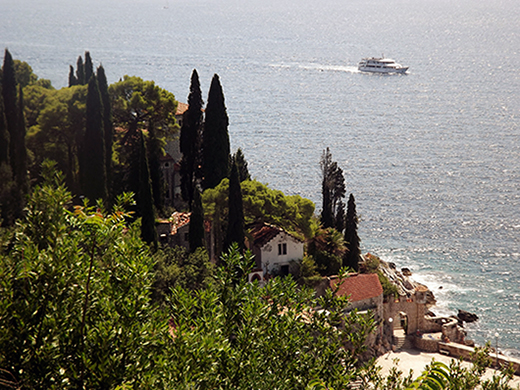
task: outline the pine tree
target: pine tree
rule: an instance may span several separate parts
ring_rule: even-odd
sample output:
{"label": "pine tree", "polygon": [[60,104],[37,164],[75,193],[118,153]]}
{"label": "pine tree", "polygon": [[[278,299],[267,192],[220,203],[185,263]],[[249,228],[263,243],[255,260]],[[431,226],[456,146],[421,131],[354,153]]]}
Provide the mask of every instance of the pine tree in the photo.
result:
{"label": "pine tree", "polygon": [[202,163],[203,169],[203,185],[204,189],[213,188],[217,186],[223,178],[227,177],[229,171],[230,147],[228,128],[229,122],[226,110],[223,92],[218,75],[215,74],[212,80],[209,92],[207,105],[205,113],[205,120],[203,132],[203,144],[202,151],[203,159]]}
{"label": "pine tree", "polygon": [[69,87],[76,85],[78,85],[78,81],[74,73],[74,67],[71,65],[69,65],[69,69],[68,84]]}
{"label": "pine tree", "polygon": [[201,133],[203,118],[203,103],[198,74],[194,68],[191,76],[190,93],[188,97],[188,108],[184,114],[183,121],[180,133],[180,150],[182,154],[181,167],[181,183],[182,197],[188,204],[191,210],[192,206],[192,198],[194,191],[196,181],[198,166],[200,162]]}
{"label": "pine tree", "polygon": [[229,186],[228,207],[229,211],[228,216],[228,223],[226,235],[224,242],[224,251],[228,250],[232,243],[236,242],[243,251],[244,247],[244,242],[245,238],[244,229],[244,216],[242,195],[238,173],[236,164],[233,164],[229,180]]}
{"label": "pine tree", "polygon": [[77,62],[77,67],[76,74],[77,84],[80,85],[84,85],[86,84],[85,77],[85,70],[83,60],[81,56],[79,56]]}
{"label": "pine tree", "polygon": [[80,170],[81,168],[82,190],[83,193],[92,203],[99,199],[106,200],[107,196],[107,192],[105,162],[105,146],[103,124],[103,107],[97,79],[94,75],[88,83],[86,110],[86,127],[82,145]]}
{"label": "pine tree", "polygon": [[343,261],[343,265],[358,271],[361,253],[360,248],[360,240],[357,232],[358,220],[356,209],[355,200],[353,194],[350,194],[347,206],[346,223],[344,239],[348,250]]}
{"label": "pine tree", "polygon": [[94,73],[92,60],[89,52],[87,50],[85,53],[85,62],[84,66],[85,80],[84,79],[86,85],[87,84]]}
{"label": "pine tree", "polygon": [[232,160],[237,166],[238,173],[240,182],[251,179],[251,177],[248,170],[248,165],[244,155],[241,149],[239,147],[237,151],[234,156]]}
{"label": "pine tree", "polygon": [[97,69],[97,77],[103,108],[103,126],[104,134],[105,156],[105,167],[107,187],[107,193],[110,199],[112,192],[112,167],[113,145],[113,126],[112,111],[106,75],[103,67],[100,65]]}
{"label": "pine tree", "polygon": [[138,207],[141,217],[141,236],[143,241],[157,248],[157,233],[155,227],[155,214],[153,204],[153,198],[147,154],[143,133],[140,130],[139,135],[139,182]]}
{"label": "pine tree", "polygon": [[195,186],[193,197],[193,205],[191,214],[190,218],[189,231],[189,245],[190,253],[194,253],[197,248],[204,247],[204,215],[201,196],[199,191]]}

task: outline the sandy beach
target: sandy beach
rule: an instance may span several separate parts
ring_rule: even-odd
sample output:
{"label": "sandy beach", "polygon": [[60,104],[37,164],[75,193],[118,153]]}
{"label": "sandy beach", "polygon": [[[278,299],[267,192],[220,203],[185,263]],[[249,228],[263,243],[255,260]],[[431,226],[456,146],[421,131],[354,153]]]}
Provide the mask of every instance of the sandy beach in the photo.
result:
{"label": "sandy beach", "polygon": [[[449,365],[452,360],[455,360],[455,358],[436,353],[428,353],[413,349],[406,349],[396,352],[390,352],[382,356],[377,359],[377,364],[382,367],[382,374],[386,375],[394,365],[394,359],[399,359],[398,367],[403,373],[406,376],[411,368],[415,379],[433,359],[445,363]],[[509,384],[514,388],[520,387],[520,376],[515,376]],[[489,369],[488,368],[483,378],[491,378],[496,370]],[[463,362],[463,366],[469,367],[472,364],[468,362]]]}

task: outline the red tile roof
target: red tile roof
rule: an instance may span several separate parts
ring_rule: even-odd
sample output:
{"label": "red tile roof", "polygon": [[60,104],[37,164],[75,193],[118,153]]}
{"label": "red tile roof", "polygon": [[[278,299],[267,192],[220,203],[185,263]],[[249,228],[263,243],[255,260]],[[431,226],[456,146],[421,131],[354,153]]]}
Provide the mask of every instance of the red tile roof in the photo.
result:
{"label": "red tile roof", "polygon": [[249,231],[253,239],[253,245],[257,247],[262,247],[270,241],[280,233],[283,232],[283,229],[270,225],[266,224],[257,224]]}
{"label": "red tile roof", "polygon": [[[377,297],[384,293],[377,274],[349,274],[349,276],[344,280],[337,293],[338,296],[345,296],[350,295],[350,300],[354,302]],[[331,288],[335,287],[340,280],[336,278],[331,278],[330,283]]]}

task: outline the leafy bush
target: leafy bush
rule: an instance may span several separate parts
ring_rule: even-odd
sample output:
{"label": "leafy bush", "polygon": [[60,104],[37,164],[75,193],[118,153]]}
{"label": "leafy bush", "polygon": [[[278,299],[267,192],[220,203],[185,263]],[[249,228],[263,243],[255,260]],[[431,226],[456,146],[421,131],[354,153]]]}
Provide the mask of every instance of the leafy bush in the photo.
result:
{"label": "leafy bush", "polygon": [[152,295],[155,302],[164,302],[165,298],[173,287],[179,285],[188,290],[199,290],[205,288],[211,282],[214,271],[214,265],[209,261],[209,257],[205,249],[199,247],[192,255],[183,247],[178,246],[174,248],[161,248],[153,255],[156,260],[155,271],[155,276]]}
{"label": "leafy bush", "polygon": [[15,387],[48,389],[79,388],[108,389],[125,382],[145,387],[152,386],[154,380],[150,376],[150,365],[154,360],[155,349],[161,342],[160,334],[161,322],[150,304],[149,292],[153,274],[153,261],[148,249],[139,238],[139,229],[125,224],[126,215],[122,205],[129,200],[129,196],[120,196],[112,214],[104,214],[100,208],[75,207],[71,212],[71,195],[64,187],[61,175],[52,173],[52,167],[46,166],[46,183],[36,188],[28,203],[26,220],[20,221],[5,254],[0,258],[0,373],[0,384],[4,379]]}
{"label": "leafy bush", "polygon": [[[362,350],[365,337],[373,328],[373,320],[361,322],[357,317],[351,321],[345,320],[343,312],[349,302],[346,298],[336,297],[330,289],[323,298],[316,298],[312,289],[301,288],[289,277],[271,279],[265,287],[261,288],[256,284],[247,283],[245,276],[249,271],[252,260],[249,253],[242,257],[235,245],[221,260],[223,266],[218,269],[214,285],[198,292],[192,292],[180,287],[175,288],[171,297],[171,330],[173,338],[173,347],[169,358],[172,380],[183,388],[231,389],[304,389],[311,379],[320,379],[339,388],[347,388],[349,381],[358,371],[356,356]],[[344,344],[350,346],[352,350],[343,348]]]}

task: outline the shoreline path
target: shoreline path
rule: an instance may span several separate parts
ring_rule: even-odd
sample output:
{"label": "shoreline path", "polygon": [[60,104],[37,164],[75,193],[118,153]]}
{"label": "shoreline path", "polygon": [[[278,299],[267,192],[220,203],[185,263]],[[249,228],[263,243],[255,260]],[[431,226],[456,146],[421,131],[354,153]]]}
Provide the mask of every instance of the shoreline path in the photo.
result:
{"label": "shoreline path", "polygon": [[[415,380],[424,370],[427,365],[434,359],[449,365],[452,360],[457,360],[456,358],[447,356],[437,353],[428,353],[413,349],[404,349],[397,352],[390,352],[380,356],[377,360],[377,365],[382,367],[381,373],[385,376],[389,373],[391,368],[395,366],[394,359],[400,359],[397,366],[399,370],[403,372],[403,376],[408,375],[410,369],[413,369],[413,376]],[[515,375],[509,383],[511,387],[516,388],[520,385],[520,376]],[[482,379],[490,379],[496,370],[488,368]],[[465,361],[461,364],[465,367],[470,367],[471,363]]]}

